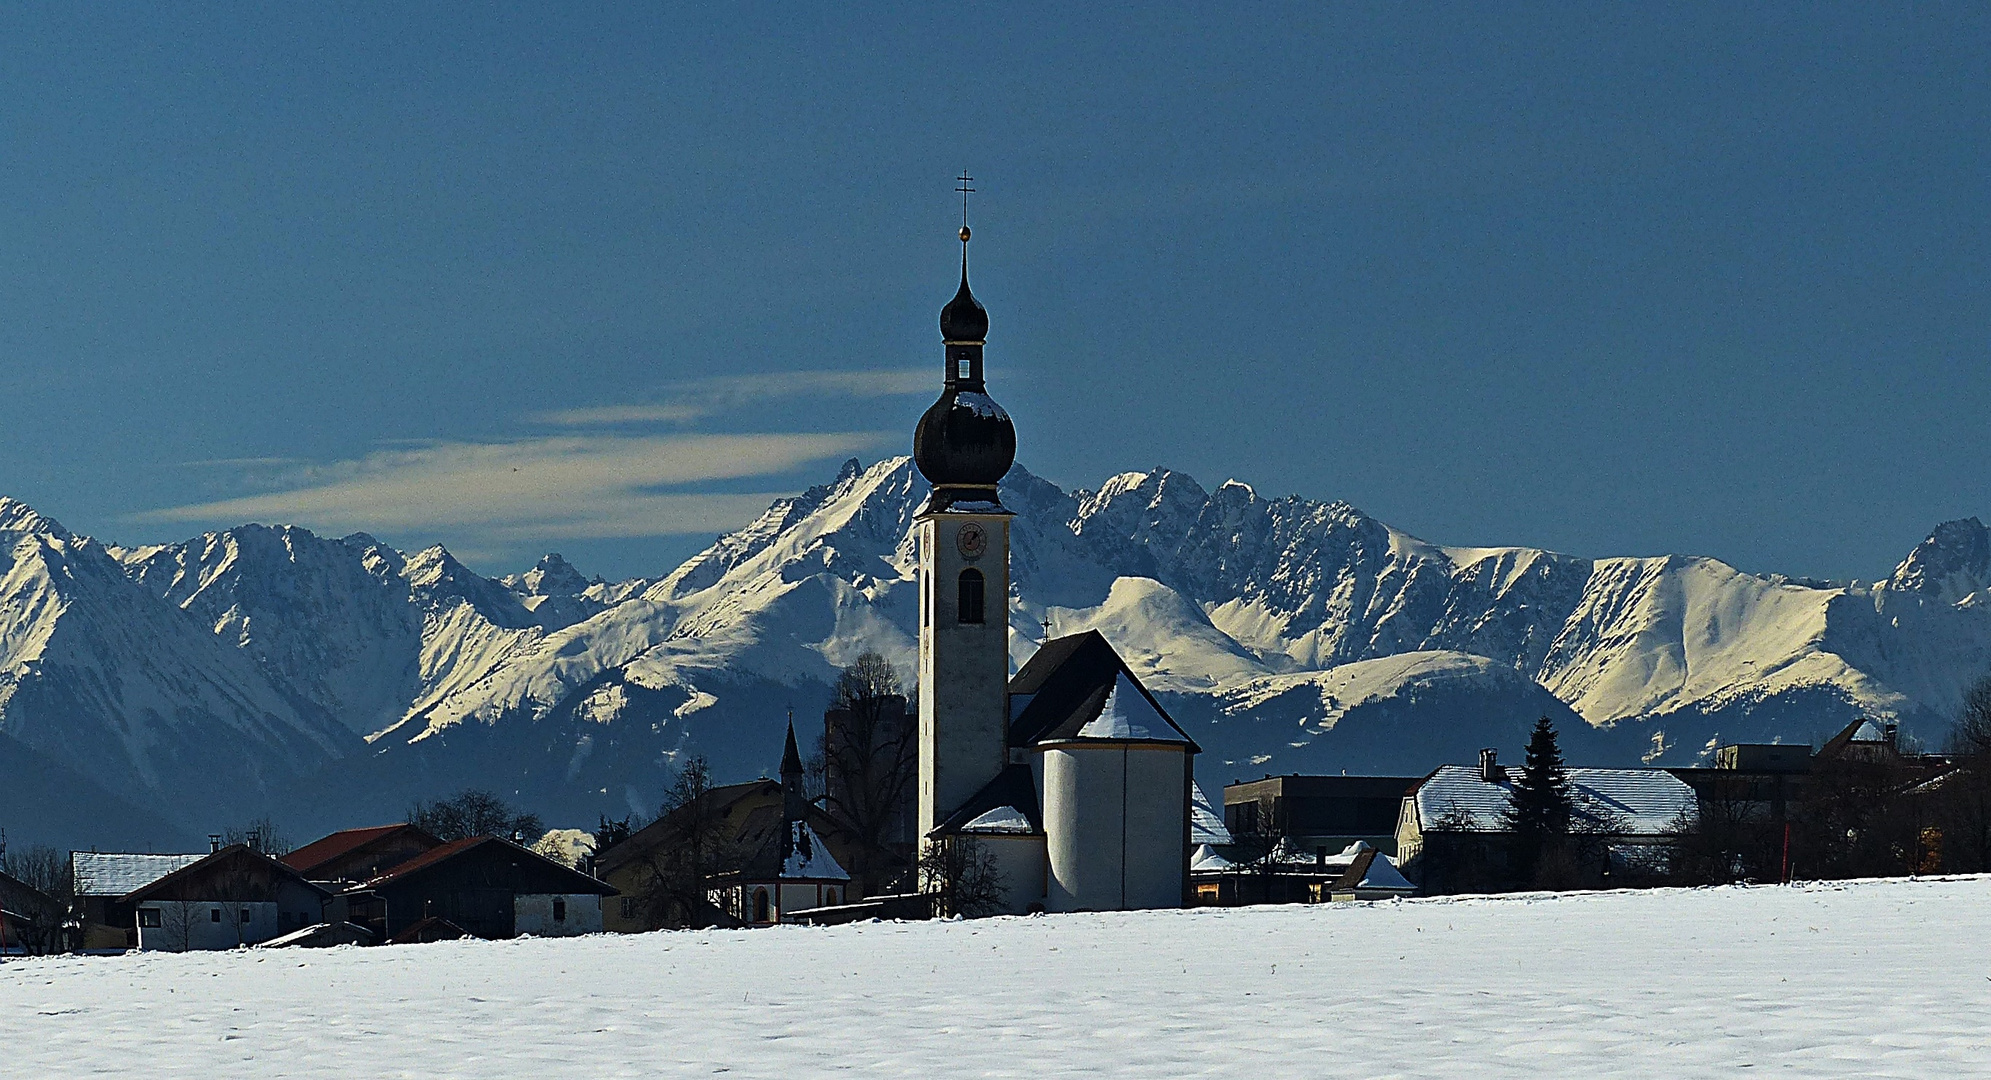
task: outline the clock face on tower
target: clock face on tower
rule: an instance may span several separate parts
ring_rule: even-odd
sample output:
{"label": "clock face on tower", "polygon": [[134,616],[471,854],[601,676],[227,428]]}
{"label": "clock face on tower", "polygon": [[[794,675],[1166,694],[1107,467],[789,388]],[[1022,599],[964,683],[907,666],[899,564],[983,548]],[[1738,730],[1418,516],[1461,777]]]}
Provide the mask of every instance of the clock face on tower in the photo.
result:
{"label": "clock face on tower", "polygon": [[957,533],[956,541],[957,549],[964,558],[971,560],[979,559],[986,551],[988,546],[988,537],[984,528],[977,523],[970,522],[963,525]]}

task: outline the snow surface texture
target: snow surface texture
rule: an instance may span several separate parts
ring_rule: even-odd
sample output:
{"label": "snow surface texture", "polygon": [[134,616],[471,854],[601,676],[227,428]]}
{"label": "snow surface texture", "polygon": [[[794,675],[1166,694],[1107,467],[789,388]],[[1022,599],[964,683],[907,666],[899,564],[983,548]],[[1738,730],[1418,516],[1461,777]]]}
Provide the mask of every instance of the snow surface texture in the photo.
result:
{"label": "snow surface texture", "polygon": [[1991,879],[1973,878],[1107,914],[400,946],[0,962],[0,1037],[10,1074],[54,1078],[142,1071],[148,1076],[509,1078],[743,1076],[1525,1077],[1991,1077],[1991,987],[1981,950],[1956,945],[1991,939]]}
{"label": "snow surface texture", "polygon": [[[785,500],[659,579],[593,582],[555,555],[502,581],[477,576],[440,547],[404,554],[363,535],[327,540],[295,527],[243,526],[176,544],[127,550],[76,537],[21,504],[1,498],[0,649],[0,782],[51,759],[199,835],[272,809],[298,834],[391,817],[412,801],[464,786],[496,786],[561,826],[655,810],[678,759],[702,752],[725,781],[775,767],[787,708],[810,717],[838,667],[874,648],[913,671],[917,628],[913,515],[928,493],[908,460],[846,464],[834,481]],[[1439,763],[1472,761],[1482,745],[1518,753],[1538,715],[1556,719],[1575,765],[1690,764],[1714,741],[1819,741],[1860,715],[1899,720],[1907,733],[1938,741],[1967,684],[1991,667],[1991,531],[1974,519],[1941,524],[1882,582],[1823,583],[1744,573],[1707,558],[1583,559],[1530,549],[1443,547],[1403,534],[1345,504],[1265,498],[1235,480],[1210,490],[1168,469],[1111,477],[1095,491],[1066,492],[1018,467],[1003,482],[1002,503],[1013,511],[1013,659],[1024,661],[1045,635],[1100,629],[1204,751],[1197,770],[1207,785],[1272,772],[1423,773]],[[10,835],[33,837],[35,821],[9,820]],[[47,835],[83,847],[93,836]]]}

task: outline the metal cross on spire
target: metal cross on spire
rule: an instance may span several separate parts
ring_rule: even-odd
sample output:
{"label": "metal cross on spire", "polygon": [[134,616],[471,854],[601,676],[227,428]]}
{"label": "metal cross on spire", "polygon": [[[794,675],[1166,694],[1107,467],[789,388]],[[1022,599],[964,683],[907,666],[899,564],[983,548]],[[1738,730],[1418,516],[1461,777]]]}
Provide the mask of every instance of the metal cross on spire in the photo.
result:
{"label": "metal cross on spire", "polygon": [[971,235],[968,223],[968,196],[976,190],[971,186],[973,179],[964,169],[962,174],[956,178],[959,184],[956,190],[962,194],[962,225],[960,234],[963,244],[967,243]]}

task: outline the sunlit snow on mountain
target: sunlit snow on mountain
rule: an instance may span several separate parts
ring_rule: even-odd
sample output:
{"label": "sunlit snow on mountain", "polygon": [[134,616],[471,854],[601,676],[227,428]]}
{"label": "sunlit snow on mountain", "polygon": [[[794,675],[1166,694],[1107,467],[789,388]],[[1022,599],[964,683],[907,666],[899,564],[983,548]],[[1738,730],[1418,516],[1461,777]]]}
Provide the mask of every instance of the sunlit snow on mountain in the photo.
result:
{"label": "sunlit snow on mountain", "polygon": [[[196,834],[269,808],[303,828],[395,817],[410,800],[470,782],[510,793],[560,822],[592,824],[597,814],[653,809],[679,757],[703,752],[724,779],[756,775],[773,766],[788,709],[803,722],[819,714],[836,667],[873,648],[912,668],[916,620],[911,522],[926,489],[905,458],[865,467],[849,461],[833,482],[785,500],[660,578],[611,583],[589,578],[556,555],[497,581],[471,572],[441,547],[403,554],[363,534],[328,540],[300,528],[248,525],[170,545],[123,549],[74,536],[22,504],[0,499],[0,537],[10,555],[0,596],[0,772],[63,767]],[[1586,560],[1527,548],[1445,548],[1398,532],[1345,504],[1264,498],[1235,480],[1211,490],[1166,469],[1111,477],[1095,491],[1067,492],[1016,467],[1003,484],[1014,524],[1013,654],[1019,664],[1045,635],[1101,630],[1207,749],[1197,766],[1206,785],[1275,771],[1421,772],[1490,745],[1514,752],[1537,715],[1556,716],[1575,760],[1691,763],[1712,740],[1815,740],[1861,714],[1899,719],[1912,734],[1936,737],[1968,682],[1991,667],[1991,533],[1975,519],[1942,524],[1883,581],[1831,585],[1747,573],[1703,557]],[[47,808],[46,821],[73,821],[72,808]]]}

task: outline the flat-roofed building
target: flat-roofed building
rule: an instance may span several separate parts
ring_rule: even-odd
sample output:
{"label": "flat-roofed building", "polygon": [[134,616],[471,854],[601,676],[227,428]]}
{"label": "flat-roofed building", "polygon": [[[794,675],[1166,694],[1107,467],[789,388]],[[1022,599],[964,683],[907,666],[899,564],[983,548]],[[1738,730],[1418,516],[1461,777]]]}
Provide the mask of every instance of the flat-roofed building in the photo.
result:
{"label": "flat-roofed building", "polygon": [[1396,829],[1402,800],[1421,778],[1404,776],[1285,775],[1226,785],[1223,796],[1225,824],[1233,837],[1276,836],[1285,838],[1293,847],[1310,852],[1320,848],[1335,853],[1359,841],[1392,855],[1396,849]]}

